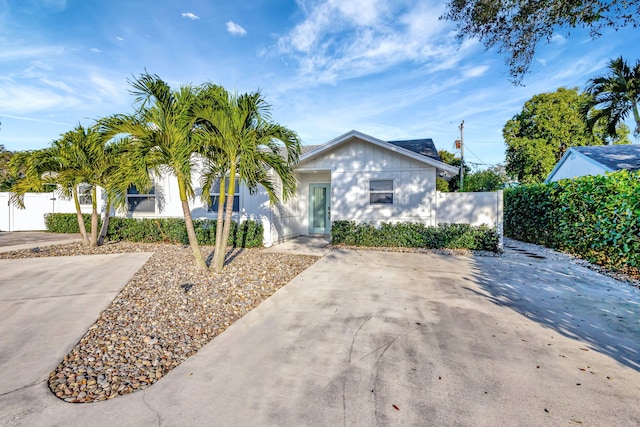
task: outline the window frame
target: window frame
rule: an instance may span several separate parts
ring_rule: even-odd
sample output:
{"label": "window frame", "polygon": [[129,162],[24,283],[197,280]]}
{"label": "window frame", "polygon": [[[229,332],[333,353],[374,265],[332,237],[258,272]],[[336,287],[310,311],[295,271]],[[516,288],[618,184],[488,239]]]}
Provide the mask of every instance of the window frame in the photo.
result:
{"label": "window frame", "polygon": [[[389,205],[393,205],[395,201],[395,180],[392,178],[378,178],[374,179],[369,179],[369,205],[380,205],[384,206]],[[391,189],[380,189],[378,190],[372,189],[372,183],[376,183],[385,182],[391,182]],[[390,201],[373,201],[372,197],[381,195],[390,195]]]}
{"label": "window frame", "polygon": [[[209,212],[217,212],[218,208],[218,202],[220,194],[219,191],[220,188],[218,179],[211,188],[210,193],[210,200],[208,208],[207,208]],[[233,208],[232,213],[240,213],[240,181],[237,176],[235,179],[234,197]],[[228,189],[229,181],[228,175],[225,179],[225,189]]]}
{"label": "window frame", "polygon": [[79,184],[77,188],[78,198],[79,204],[87,206],[88,205],[92,205],[92,199],[91,188],[92,186],[88,184]]}
{"label": "window frame", "polygon": [[[127,212],[133,214],[155,214],[157,211],[157,201],[156,186],[154,181],[150,189],[147,193],[141,193],[137,192],[137,187],[134,185],[129,186],[127,189],[126,200],[127,208]],[[131,207],[130,199],[145,200],[149,201],[153,200],[153,210],[148,210],[136,209],[139,203],[135,205],[133,209]],[[136,190],[136,193],[129,193],[132,188]]]}

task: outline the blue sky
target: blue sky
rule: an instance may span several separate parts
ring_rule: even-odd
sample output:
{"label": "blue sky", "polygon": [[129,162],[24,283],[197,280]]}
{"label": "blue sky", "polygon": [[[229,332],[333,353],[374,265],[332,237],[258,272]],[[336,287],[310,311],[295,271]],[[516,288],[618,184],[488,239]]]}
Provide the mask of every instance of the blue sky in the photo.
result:
{"label": "blue sky", "polygon": [[261,90],[272,107],[273,119],[297,131],[305,144],[322,144],[352,129],[386,140],[432,137],[438,149],[453,151],[453,141],[459,137],[458,125],[465,120],[465,157],[469,162],[490,165],[505,161],[502,127],[534,94],[553,91],[562,86],[584,88],[588,79],[604,72],[609,59],[622,55],[631,63],[640,58],[639,30],[631,28],[605,32],[603,37],[592,41],[587,31],[559,29],[549,44],[540,46],[530,74],[523,79],[524,86],[513,86],[502,56],[473,40],[457,43],[453,24],[439,20],[446,2],[426,0],[255,0],[244,2],[213,0],[94,0],[0,0],[0,144],[11,150],[40,149],[77,124],[91,125],[95,119],[117,113],[133,112],[128,81],[147,69],[177,88],[181,84],[210,81],[240,92]]}

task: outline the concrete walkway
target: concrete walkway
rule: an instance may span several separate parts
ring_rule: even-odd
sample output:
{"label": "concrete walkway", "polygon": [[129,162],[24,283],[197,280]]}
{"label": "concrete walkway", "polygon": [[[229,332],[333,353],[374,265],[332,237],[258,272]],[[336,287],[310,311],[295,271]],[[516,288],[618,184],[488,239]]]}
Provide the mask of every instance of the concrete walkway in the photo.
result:
{"label": "concrete walkway", "polygon": [[[105,402],[69,405],[53,397],[41,375],[51,369],[64,352],[62,347],[38,373],[39,383],[0,395],[0,425],[30,425],[163,426],[380,425],[470,425],[475,426],[640,425],[639,323],[640,291],[577,266],[523,256],[508,258],[474,258],[420,254],[333,250],[149,389]],[[71,348],[75,339],[64,338],[66,347]],[[603,321],[605,312],[617,314]],[[86,328],[90,322],[82,321],[78,329]],[[594,309],[588,301],[600,301]],[[47,284],[45,275],[37,283]],[[23,382],[32,385],[34,377]]]}
{"label": "concrete walkway", "polygon": [[287,253],[303,255],[320,256],[320,257],[325,255],[331,251],[330,240],[328,237],[320,236],[298,236],[274,245],[269,248],[265,249],[265,252],[278,253]]}

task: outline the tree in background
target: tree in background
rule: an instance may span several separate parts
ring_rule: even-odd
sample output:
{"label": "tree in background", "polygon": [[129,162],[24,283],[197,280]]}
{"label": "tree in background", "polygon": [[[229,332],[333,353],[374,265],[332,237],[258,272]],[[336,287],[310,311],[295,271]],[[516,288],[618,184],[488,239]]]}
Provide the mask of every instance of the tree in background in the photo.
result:
{"label": "tree in background", "polygon": [[615,138],[618,132],[619,126],[631,113],[635,122],[634,136],[640,136],[640,114],[638,108],[640,101],[640,59],[631,68],[622,57],[610,61],[608,67],[608,74],[589,80],[586,91],[589,96],[581,111],[590,129],[596,128],[596,124],[601,123],[605,135]]}
{"label": "tree in background", "polygon": [[504,165],[496,165],[498,166],[493,166],[485,170],[474,171],[464,177],[464,190],[467,192],[488,192],[497,191],[503,189],[508,181],[508,179]]}
{"label": "tree in background", "polygon": [[[618,125],[618,133],[610,140],[602,140],[593,135],[602,135],[601,131],[590,132],[581,113],[581,108],[590,95],[578,93],[577,89],[560,88],[555,92],[544,93],[536,95],[525,103],[522,110],[506,123],[503,129],[503,136],[507,146],[506,155],[506,170],[508,175],[521,183],[539,183],[545,179],[568,148],[573,146],[600,145],[607,142],[628,144],[628,128],[622,124]],[[601,126],[598,122],[595,126]]]}
{"label": "tree in background", "polygon": [[542,41],[548,42],[558,27],[579,28],[590,28],[592,37],[599,37],[601,29],[607,27],[618,29],[628,25],[637,26],[640,14],[640,0],[609,0],[581,1],[559,0],[504,0],[498,1],[476,0],[449,0],[446,12],[440,18],[452,21],[457,24],[457,39],[462,40],[469,38],[477,38],[489,49],[496,46],[499,53],[503,54],[514,83],[520,83],[523,77],[529,70],[538,43]]}
{"label": "tree in background", "polygon": [[14,153],[6,149],[4,145],[0,144],[0,192],[8,191],[15,180],[15,178],[11,177],[9,171],[9,163]]}
{"label": "tree in background", "polygon": [[[436,190],[444,192],[455,192],[459,190],[459,179],[456,177],[452,178],[448,181],[440,177],[436,177]],[[453,166],[460,167],[461,161],[455,154],[445,150],[439,150],[438,153],[443,163],[445,163]],[[466,165],[464,167],[464,175],[470,173],[471,169]]]}

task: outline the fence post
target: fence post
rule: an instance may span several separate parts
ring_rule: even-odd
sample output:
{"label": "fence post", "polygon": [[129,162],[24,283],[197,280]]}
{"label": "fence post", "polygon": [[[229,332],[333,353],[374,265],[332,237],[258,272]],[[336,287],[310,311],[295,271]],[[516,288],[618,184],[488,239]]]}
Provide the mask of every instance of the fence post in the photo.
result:
{"label": "fence post", "polygon": [[503,226],[504,222],[503,213],[503,189],[496,192],[497,205],[496,208],[496,231],[499,237],[498,249],[501,251],[503,250],[503,239],[504,235]]}

